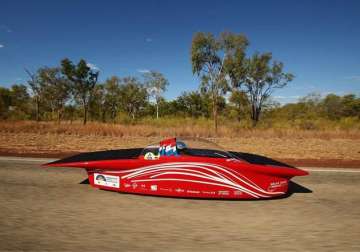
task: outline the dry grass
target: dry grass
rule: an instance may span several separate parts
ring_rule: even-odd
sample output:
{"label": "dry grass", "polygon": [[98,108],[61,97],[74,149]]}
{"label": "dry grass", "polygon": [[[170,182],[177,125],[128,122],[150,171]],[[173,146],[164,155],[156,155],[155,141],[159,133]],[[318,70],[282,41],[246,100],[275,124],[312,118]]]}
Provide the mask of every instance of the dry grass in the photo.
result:
{"label": "dry grass", "polygon": [[305,139],[309,138],[324,139],[360,139],[360,131],[355,129],[349,130],[341,130],[337,129],[329,130],[305,130],[286,128],[269,128],[271,129],[257,128],[253,129],[249,128],[241,128],[234,124],[224,124],[220,125],[217,135],[214,132],[211,121],[194,120],[188,119],[184,119],[171,123],[166,123],[162,121],[144,122],[132,125],[130,124],[109,124],[95,122],[91,122],[84,126],[79,122],[63,122],[59,124],[52,122],[41,122],[37,123],[32,121],[0,122],[0,132],[5,133],[23,133],[50,134],[70,135],[81,136],[98,136],[129,137],[165,137],[170,136],[185,137],[220,138],[278,138]]}
{"label": "dry grass", "polygon": [[233,129],[229,126],[221,126],[217,138],[213,133],[211,125],[206,122],[185,122],[177,126],[171,125],[163,126],[146,124],[130,125],[91,123],[85,126],[78,123],[63,123],[59,125],[55,123],[45,122],[38,123],[26,121],[19,122],[0,122],[0,150],[5,152],[18,153],[48,153],[71,152],[137,147],[142,147],[152,142],[156,142],[162,137],[172,136],[185,137],[200,137],[212,140],[227,149],[258,154],[281,159],[329,159],[360,160],[360,131],[342,131],[338,130],[326,131],[312,131],[284,129]]}

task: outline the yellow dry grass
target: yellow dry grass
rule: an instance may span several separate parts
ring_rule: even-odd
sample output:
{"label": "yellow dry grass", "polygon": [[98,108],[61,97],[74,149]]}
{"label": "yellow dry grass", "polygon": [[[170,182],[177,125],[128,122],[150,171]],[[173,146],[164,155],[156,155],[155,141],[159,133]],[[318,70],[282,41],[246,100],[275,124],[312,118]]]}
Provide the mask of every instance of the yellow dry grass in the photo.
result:
{"label": "yellow dry grass", "polygon": [[356,129],[346,130],[335,129],[323,130],[306,130],[287,128],[242,128],[237,126],[237,124],[220,124],[217,135],[215,134],[211,121],[192,120],[184,118],[175,122],[166,123],[166,121],[141,122],[137,124],[116,124],[93,122],[83,125],[79,122],[63,122],[59,124],[52,122],[41,122],[37,123],[32,121],[20,121],[12,122],[6,121],[0,122],[0,132],[5,133],[24,133],[51,134],[82,136],[102,136],[125,137],[166,137],[171,136],[186,137],[219,138],[278,138],[285,139],[289,138],[294,139],[294,138],[303,139],[307,138],[332,139],[360,139],[360,131]]}
{"label": "yellow dry grass", "polygon": [[55,123],[45,122],[40,123],[25,121],[19,122],[0,122],[0,150],[13,153],[48,153],[71,152],[137,147],[142,147],[163,137],[175,136],[180,137],[201,137],[213,141],[229,150],[253,153],[281,159],[331,159],[360,160],[360,131],[311,131],[284,129],[232,129],[227,126],[221,126],[216,137],[210,128],[200,124],[159,127],[152,125],[131,125],[90,123],[84,126],[79,123],[63,123],[59,125]]}

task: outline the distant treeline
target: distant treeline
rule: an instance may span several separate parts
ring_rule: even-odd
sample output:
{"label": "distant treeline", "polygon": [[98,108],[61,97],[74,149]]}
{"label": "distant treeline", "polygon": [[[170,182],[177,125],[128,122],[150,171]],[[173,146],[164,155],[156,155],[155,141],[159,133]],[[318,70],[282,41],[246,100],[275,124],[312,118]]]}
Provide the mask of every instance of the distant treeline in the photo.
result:
{"label": "distant treeline", "polygon": [[[301,98],[295,103],[282,105],[274,101],[269,101],[265,106],[261,121],[262,125],[267,124],[268,127],[284,123],[288,125],[295,124],[304,129],[316,129],[318,120],[334,123],[338,122],[356,124],[360,124],[360,98],[353,94],[341,96],[334,94],[329,94],[325,97],[313,93]],[[144,83],[133,77],[120,78],[115,76],[96,86],[94,97],[89,104],[88,114],[91,121],[118,123],[135,123],[145,118],[156,118],[156,103],[150,102],[148,93]],[[5,120],[34,120],[38,119],[44,121],[57,121],[64,120],[71,121],[83,119],[83,109],[69,94],[67,99],[63,101],[63,106],[55,106],[53,101],[47,100],[52,98],[42,95],[37,106],[34,96],[29,94],[29,87],[19,84],[8,88],[0,87],[0,119]],[[209,95],[196,91],[183,93],[174,100],[167,100],[161,97],[158,99],[159,115],[163,117],[188,117],[196,119],[203,118],[212,119],[212,103]],[[228,99],[222,98],[219,102],[219,115],[223,121],[230,121],[246,127],[251,127],[250,112],[250,104],[245,93],[235,92]]]}

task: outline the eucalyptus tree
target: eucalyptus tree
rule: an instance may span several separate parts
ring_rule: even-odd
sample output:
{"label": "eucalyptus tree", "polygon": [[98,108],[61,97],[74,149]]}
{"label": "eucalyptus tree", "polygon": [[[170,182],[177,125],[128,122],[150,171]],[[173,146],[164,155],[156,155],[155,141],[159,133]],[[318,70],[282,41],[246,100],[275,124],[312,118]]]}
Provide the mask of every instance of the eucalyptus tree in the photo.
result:
{"label": "eucalyptus tree", "polygon": [[27,91],[27,86],[26,86],[22,84],[15,84],[11,86],[10,91],[11,111],[12,116],[16,119],[29,119],[30,109],[29,111],[30,96],[28,92]]}
{"label": "eucalyptus tree", "polygon": [[218,126],[218,107],[221,96],[222,98],[230,89],[228,79],[232,80],[231,77],[233,77],[236,83],[238,76],[238,74],[233,66],[241,59],[248,44],[247,38],[241,34],[235,34],[227,32],[222,33],[219,38],[215,38],[213,34],[200,32],[195,34],[192,40],[191,54],[192,70],[193,74],[196,74],[201,80],[200,89],[202,92],[210,95],[212,102],[212,111],[213,115],[215,132],[217,132]]}
{"label": "eucalyptus tree", "polygon": [[193,91],[191,92],[183,92],[176,100],[177,104],[181,111],[185,112],[188,116],[195,117],[195,118],[200,117],[209,117],[208,99],[207,95],[201,94],[201,93],[197,91]]}
{"label": "eucalyptus tree", "polygon": [[159,104],[162,97],[162,95],[167,89],[168,84],[169,86],[169,81],[166,79],[162,73],[154,71],[150,71],[143,74],[145,86],[146,86],[149,96],[155,100],[156,108],[156,117],[158,120],[159,116]]}
{"label": "eucalyptus tree", "polygon": [[235,89],[236,90],[233,90],[229,99],[230,104],[231,104],[235,107],[236,113],[236,117],[238,121],[239,123],[243,117],[245,117],[246,114],[248,114],[249,108],[249,102],[247,94],[243,91]]}
{"label": "eucalyptus tree", "polygon": [[121,79],[116,76],[112,76],[111,78],[107,79],[104,85],[105,97],[105,106],[110,112],[110,116],[112,121],[114,122],[120,105],[120,93],[121,95],[120,88],[120,83]]}
{"label": "eucalyptus tree", "polygon": [[54,113],[58,114],[57,115],[57,119],[58,123],[60,123],[65,107],[66,102],[70,99],[70,84],[66,77],[61,73],[61,69],[58,67],[45,67],[38,70],[38,77],[40,86],[41,94],[45,102],[50,106],[52,113],[52,118]]}
{"label": "eucalyptus tree", "polygon": [[26,69],[25,70],[25,71],[28,75],[30,79],[26,82],[29,86],[32,93],[32,99],[34,100],[35,104],[35,113],[36,121],[39,122],[40,120],[40,111],[41,93],[41,89],[39,80],[38,75],[38,73],[32,73],[30,70]]}
{"label": "eucalyptus tree", "polygon": [[93,120],[100,120],[100,121],[105,123],[106,121],[106,115],[108,110],[106,106],[105,91],[105,84],[99,84],[95,86],[93,93],[93,99],[91,99],[89,106],[89,117]]}
{"label": "eucalyptus tree", "polygon": [[142,109],[146,106],[148,98],[148,94],[145,86],[139,82],[139,80],[133,77],[126,77],[121,79],[120,94],[120,103],[123,110],[133,119],[135,119]]}
{"label": "eucalyptus tree", "polygon": [[272,53],[254,53],[251,57],[247,59],[246,66],[246,77],[243,81],[243,86],[244,90],[247,94],[250,102],[251,110],[251,117],[254,127],[258,123],[262,109],[265,103],[272,93],[277,89],[285,87],[294,77],[293,74],[284,72],[283,69],[284,66],[282,62],[272,60]]}
{"label": "eucalyptus tree", "polygon": [[9,109],[11,105],[11,92],[8,88],[2,87],[0,85],[0,119],[7,119],[7,118],[9,114]]}
{"label": "eucalyptus tree", "polygon": [[88,66],[85,60],[81,59],[76,66],[68,59],[66,58],[61,61],[61,71],[67,78],[70,81],[72,93],[76,100],[79,102],[83,109],[83,124],[85,125],[87,121],[87,116],[90,102],[93,96],[93,93],[98,79],[99,71],[95,70]]}

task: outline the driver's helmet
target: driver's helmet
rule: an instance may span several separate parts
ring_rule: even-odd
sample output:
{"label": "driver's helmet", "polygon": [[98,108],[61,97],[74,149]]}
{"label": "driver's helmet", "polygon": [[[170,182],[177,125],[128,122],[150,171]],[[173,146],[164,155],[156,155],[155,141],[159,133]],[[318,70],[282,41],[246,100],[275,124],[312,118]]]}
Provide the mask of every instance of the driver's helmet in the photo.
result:
{"label": "driver's helmet", "polygon": [[177,147],[177,145],[176,138],[170,138],[172,139],[167,139],[160,141],[159,152],[160,156],[178,156]]}

